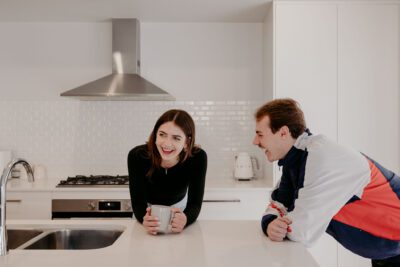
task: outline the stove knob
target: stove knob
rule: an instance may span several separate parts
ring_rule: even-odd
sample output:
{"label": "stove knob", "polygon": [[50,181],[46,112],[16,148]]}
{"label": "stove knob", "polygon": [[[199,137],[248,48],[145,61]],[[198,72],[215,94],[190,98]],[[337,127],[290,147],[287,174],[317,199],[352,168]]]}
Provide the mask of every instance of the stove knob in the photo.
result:
{"label": "stove knob", "polygon": [[92,201],[88,203],[88,209],[91,210],[95,210],[96,207],[95,202]]}
{"label": "stove knob", "polygon": [[125,206],[124,204],[125,207],[125,210],[128,211],[132,210],[131,205],[128,201],[126,204],[125,202]]}

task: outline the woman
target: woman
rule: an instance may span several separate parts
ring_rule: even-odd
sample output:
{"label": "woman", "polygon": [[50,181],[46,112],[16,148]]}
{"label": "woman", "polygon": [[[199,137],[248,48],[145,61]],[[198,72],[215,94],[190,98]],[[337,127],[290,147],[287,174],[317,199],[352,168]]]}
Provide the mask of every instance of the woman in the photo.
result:
{"label": "woman", "polygon": [[130,191],[133,211],[136,218],[146,229],[149,234],[157,234],[159,222],[157,217],[151,216],[151,204],[155,204],[172,206],[173,216],[171,224],[171,232],[178,233],[196,220],[200,212],[203,198],[207,165],[207,157],[206,152],[195,145],[195,125],[190,115],[182,110],[168,110],[157,121],[147,143],[133,148],[128,155],[128,168],[130,180]]}

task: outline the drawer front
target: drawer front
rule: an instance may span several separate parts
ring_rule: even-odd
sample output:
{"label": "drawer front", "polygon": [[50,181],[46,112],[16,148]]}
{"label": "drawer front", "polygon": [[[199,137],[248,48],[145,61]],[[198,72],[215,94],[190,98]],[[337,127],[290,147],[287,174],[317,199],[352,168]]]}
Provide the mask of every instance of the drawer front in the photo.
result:
{"label": "drawer front", "polygon": [[198,219],[209,220],[260,220],[261,217],[264,211],[269,198],[270,190],[266,189],[264,190],[258,189],[256,190],[225,190],[217,191],[219,190],[206,191],[204,198],[201,212]]}
{"label": "drawer front", "polygon": [[29,192],[19,193],[12,192],[7,194],[7,205],[6,209],[7,213],[7,219],[51,219],[51,193],[33,193]]}

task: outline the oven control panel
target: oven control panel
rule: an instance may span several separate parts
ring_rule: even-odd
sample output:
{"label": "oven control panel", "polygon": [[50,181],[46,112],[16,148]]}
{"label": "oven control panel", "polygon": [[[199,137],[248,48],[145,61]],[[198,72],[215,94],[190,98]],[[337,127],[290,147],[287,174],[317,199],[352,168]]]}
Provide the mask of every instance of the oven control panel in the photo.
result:
{"label": "oven control panel", "polygon": [[132,213],[131,200],[129,199],[52,199],[52,219],[63,218],[105,217],[110,218],[116,217],[121,217],[132,218],[133,212]]}
{"label": "oven control panel", "polygon": [[129,199],[95,200],[87,199],[52,199],[52,211],[55,212],[128,212],[132,211],[131,202]]}

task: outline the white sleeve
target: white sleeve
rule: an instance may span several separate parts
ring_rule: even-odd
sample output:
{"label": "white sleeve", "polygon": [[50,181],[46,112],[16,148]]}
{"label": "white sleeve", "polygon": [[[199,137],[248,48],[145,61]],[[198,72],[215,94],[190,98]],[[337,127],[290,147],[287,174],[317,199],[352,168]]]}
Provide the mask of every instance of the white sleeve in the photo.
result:
{"label": "white sleeve", "polygon": [[335,143],[324,140],[321,142],[317,142],[310,147],[305,168],[304,187],[299,190],[299,195],[294,204],[295,208],[286,216],[292,220],[291,231],[288,235],[289,239],[300,242],[308,246],[312,246],[325,231],[334,215],[355,195],[361,196],[363,189],[368,183],[370,179],[370,171],[368,162],[364,156],[358,152],[341,146]]}

